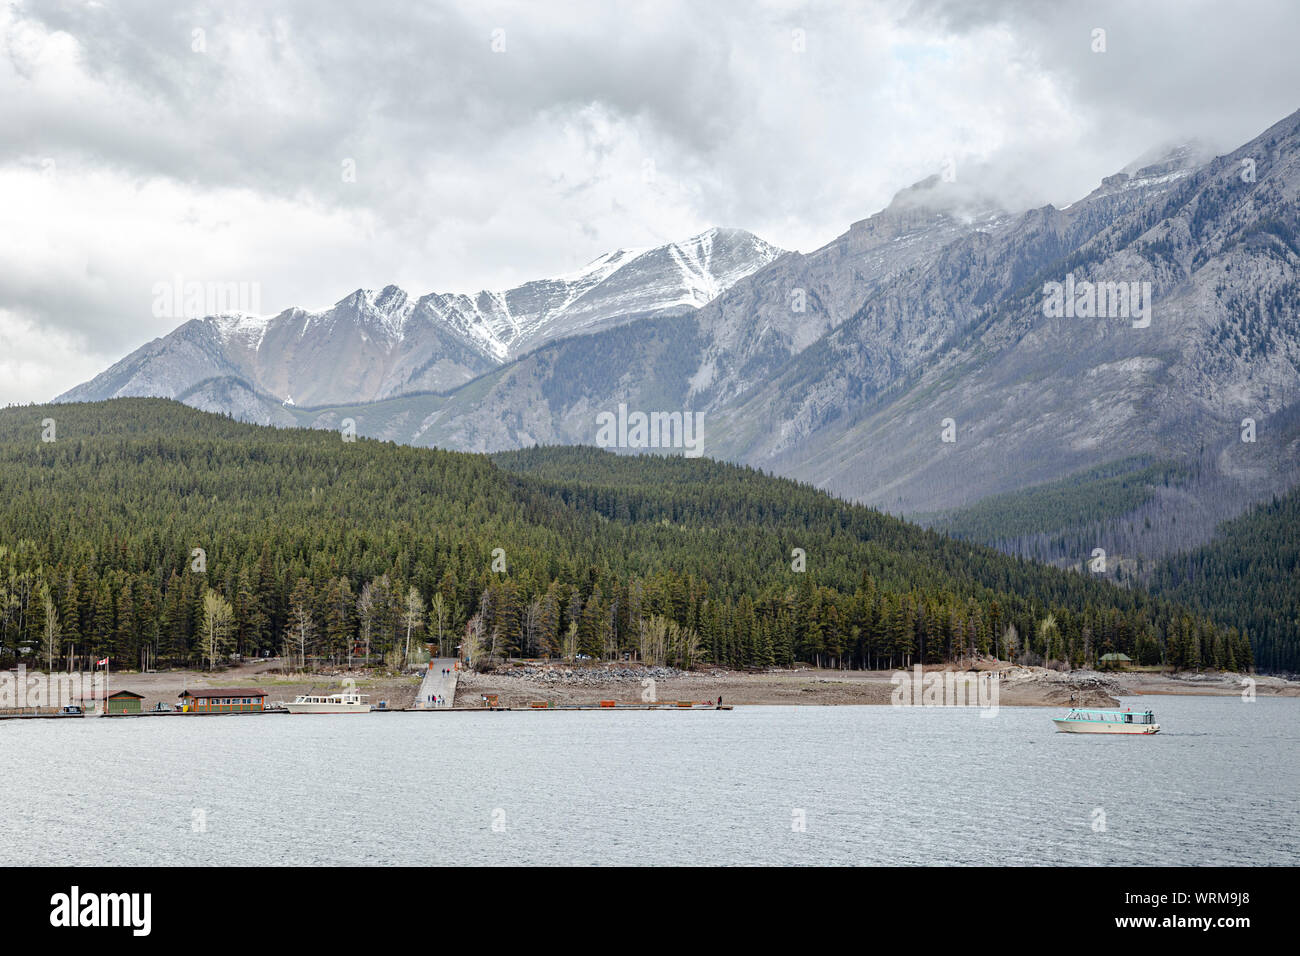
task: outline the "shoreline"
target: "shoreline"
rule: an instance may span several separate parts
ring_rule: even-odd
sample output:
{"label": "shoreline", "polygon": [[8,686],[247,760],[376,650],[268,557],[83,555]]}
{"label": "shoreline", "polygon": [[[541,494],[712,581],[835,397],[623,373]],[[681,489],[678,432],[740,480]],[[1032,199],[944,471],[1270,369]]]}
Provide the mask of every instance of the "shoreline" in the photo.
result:
{"label": "shoreline", "polygon": [[[496,695],[500,706],[527,709],[537,701],[559,706],[592,705],[608,699],[624,705],[686,701],[747,705],[810,706],[889,705],[898,686],[894,671],[853,671],[805,667],[748,672],[714,668],[691,672],[632,664],[526,663],[507,664],[491,672],[461,672],[453,710],[485,710],[484,695]],[[1197,673],[1061,671],[980,660],[969,667],[931,665],[921,671],[926,679],[969,675],[974,681],[991,672],[997,679],[998,706],[1069,707],[1117,707],[1121,697],[1160,696],[1240,696],[1250,687],[1257,697],[1300,697],[1300,682],[1259,675]],[[181,670],[146,673],[122,671],[112,674],[110,691],[127,690],[143,695],[142,709],[149,712],[159,702],[175,705],[181,690],[209,687],[249,687],[267,691],[267,708],[306,692],[335,692],[348,679],[376,705],[385,700],[390,711],[411,707],[420,685],[418,676],[337,671],[314,674],[283,674],[274,660],[239,665],[214,672]],[[908,680],[915,680],[915,670],[907,670]]]}
{"label": "shoreline", "polygon": [[[924,668],[923,675],[997,674],[999,706],[1070,707],[1118,707],[1120,697],[1173,695],[1182,696],[1241,696],[1243,676],[1253,679],[1255,696],[1300,697],[1300,682],[1256,675],[1179,675],[1139,672],[1100,673],[1093,671],[1060,672],[1039,667],[1022,667],[999,662],[979,662],[968,668],[934,665]],[[694,672],[672,672],[664,668],[651,668],[655,693],[659,700],[717,700],[736,705],[836,706],[843,705],[889,705],[896,688],[895,671],[853,671],[801,668],[753,673],[716,669]],[[518,666],[490,673],[462,675],[457,702],[462,695],[497,694],[502,705],[525,706],[533,699],[579,704],[598,695],[621,702],[639,701],[644,690],[635,668],[614,665],[579,668],[549,664],[522,675]],[[610,671],[614,676],[601,679],[595,672]]]}

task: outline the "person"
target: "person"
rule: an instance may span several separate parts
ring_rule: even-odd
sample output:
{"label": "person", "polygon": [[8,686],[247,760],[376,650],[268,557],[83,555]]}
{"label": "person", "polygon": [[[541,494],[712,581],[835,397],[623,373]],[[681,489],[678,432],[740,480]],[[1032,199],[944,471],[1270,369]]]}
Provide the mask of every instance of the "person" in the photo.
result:
{"label": "person", "polygon": [[720,708],[722,705],[722,697],[723,696],[719,695],[717,703],[717,706]]}

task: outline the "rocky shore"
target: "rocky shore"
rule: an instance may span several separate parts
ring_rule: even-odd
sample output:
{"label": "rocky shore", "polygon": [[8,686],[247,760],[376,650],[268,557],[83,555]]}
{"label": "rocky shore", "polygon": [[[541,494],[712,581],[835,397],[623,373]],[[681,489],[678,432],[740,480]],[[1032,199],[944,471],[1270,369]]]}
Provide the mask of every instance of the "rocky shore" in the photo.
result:
{"label": "rocky shore", "polygon": [[[853,671],[802,667],[751,672],[712,668],[691,671],[632,663],[558,662],[508,664],[487,672],[462,672],[455,702],[457,708],[482,708],[484,695],[495,694],[503,706],[526,706],[538,700],[562,704],[594,704],[603,699],[629,703],[686,700],[748,705],[889,705],[898,686],[894,671]],[[1121,697],[1148,695],[1215,695],[1300,696],[1300,683],[1275,677],[1211,672],[1176,674],[1147,672],[1102,673],[1088,670],[1065,671],[980,660],[965,667],[932,665],[921,670],[922,678],[937,679],[996,680],[999,706],[1116,707]],[[349,679],[375,703],[385,701],[392,710],[410,706],[420,682],[416,676],[341,671],[311,674],[281,674],[275,664],[262,661],[212,673],[185,670],[148,673],[116,672],[112,679],[113,689],[128,689],[144,695],[144,709],[151,709],[156,702],[174,703],[184,688],[248,686],[268,691],[268,703],[291,699],[299,693],[337,691]],[[908,680],[916,680],[916,670],[907,670]]]}
{"label": "rocky shore", "polygon": [[[716,668],[689,671],[632,664],[591,663],[506,665],[488,673],[469,672],[461,677],[457,706],[476,706],[482,694],[496,694],[501,705],[524,706],[539,699],[564,704],[591,703],[600,698],[629,703],[641,702],[649,692],[659,700],[723,701],[739,705],[802,704],[834,705],[855,704],[889,704],[897,686],[894,671],[858,671],[803,668],[742,672]],[[1104,673],[1090,670],[1063,671],[991,661],[976,661],[967,667],[935,666],[923,668],[923,675],[967,675],[976,680],[991,672],[997,679],[1000,706],[1089,707],[1117,707],[1121,697],[1149,694],[1239,695],[1249,687],[1259,696],[1300,696],[1300,683],[1272,677],[1211,673],[1180,675],[1139,672]]]}

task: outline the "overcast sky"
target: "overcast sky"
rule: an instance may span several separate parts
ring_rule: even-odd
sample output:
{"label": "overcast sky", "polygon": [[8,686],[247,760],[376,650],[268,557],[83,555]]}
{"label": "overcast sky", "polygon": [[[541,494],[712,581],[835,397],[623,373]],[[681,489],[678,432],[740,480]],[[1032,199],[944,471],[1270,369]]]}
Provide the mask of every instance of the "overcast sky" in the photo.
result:
{"label": "overcast sky", "polygon": [[48,400],[179,323],[151,315],[154,283],[171,280],[258,282],[263,312],[328,305],[355,289],[397,283],[413,293],[498,289],[576,268],[606,250],[682,239],[715,225],[744,227],[785,248],[809,251],[885,205],[896,191],[954,162],[958,178],[975,169],[1010,204],[1068,203],[1148,149],[1193,137],[1226,152],[1300,107],[1300,4],[1290,2],[944,3],[644,2],[247,2],[0,2],[0,403]]}

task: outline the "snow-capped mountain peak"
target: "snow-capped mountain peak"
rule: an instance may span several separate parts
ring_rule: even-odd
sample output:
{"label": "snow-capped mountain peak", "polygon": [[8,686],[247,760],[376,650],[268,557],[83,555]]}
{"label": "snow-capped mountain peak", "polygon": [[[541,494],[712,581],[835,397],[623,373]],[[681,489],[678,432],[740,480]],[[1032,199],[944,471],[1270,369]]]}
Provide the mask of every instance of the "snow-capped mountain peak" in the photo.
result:
{"label": "snow-capped mountain peak", "polygon": [[213,327],[224,342],[240,340],[255,349],[259,347],[267,329],[274,317],[253,315],[245,312],[226,312],[206,317],[204,321]]}
{"label": "snow-capped mountain peak", "polygon": [[357,289],[324,310],[293,308],[267,318],[238,312],[205,317],[143,347],[93,380],[59,397],[63,400],[87,400],[128,395],[176,395],[209,378],[228,376],[240,378],[260,392],[281,396],[292,394],[299,404],[368,401],[412,391],[452,388],[546,342],[627,322],[639,317],[704,305],[733,284],[783,255],[783,251],[740,229],[711,229],[688,239],[655,247],[623,248],[601,255],[576,270],[504,290],[475,293],[430,293],[417,299],[396,285]]}

